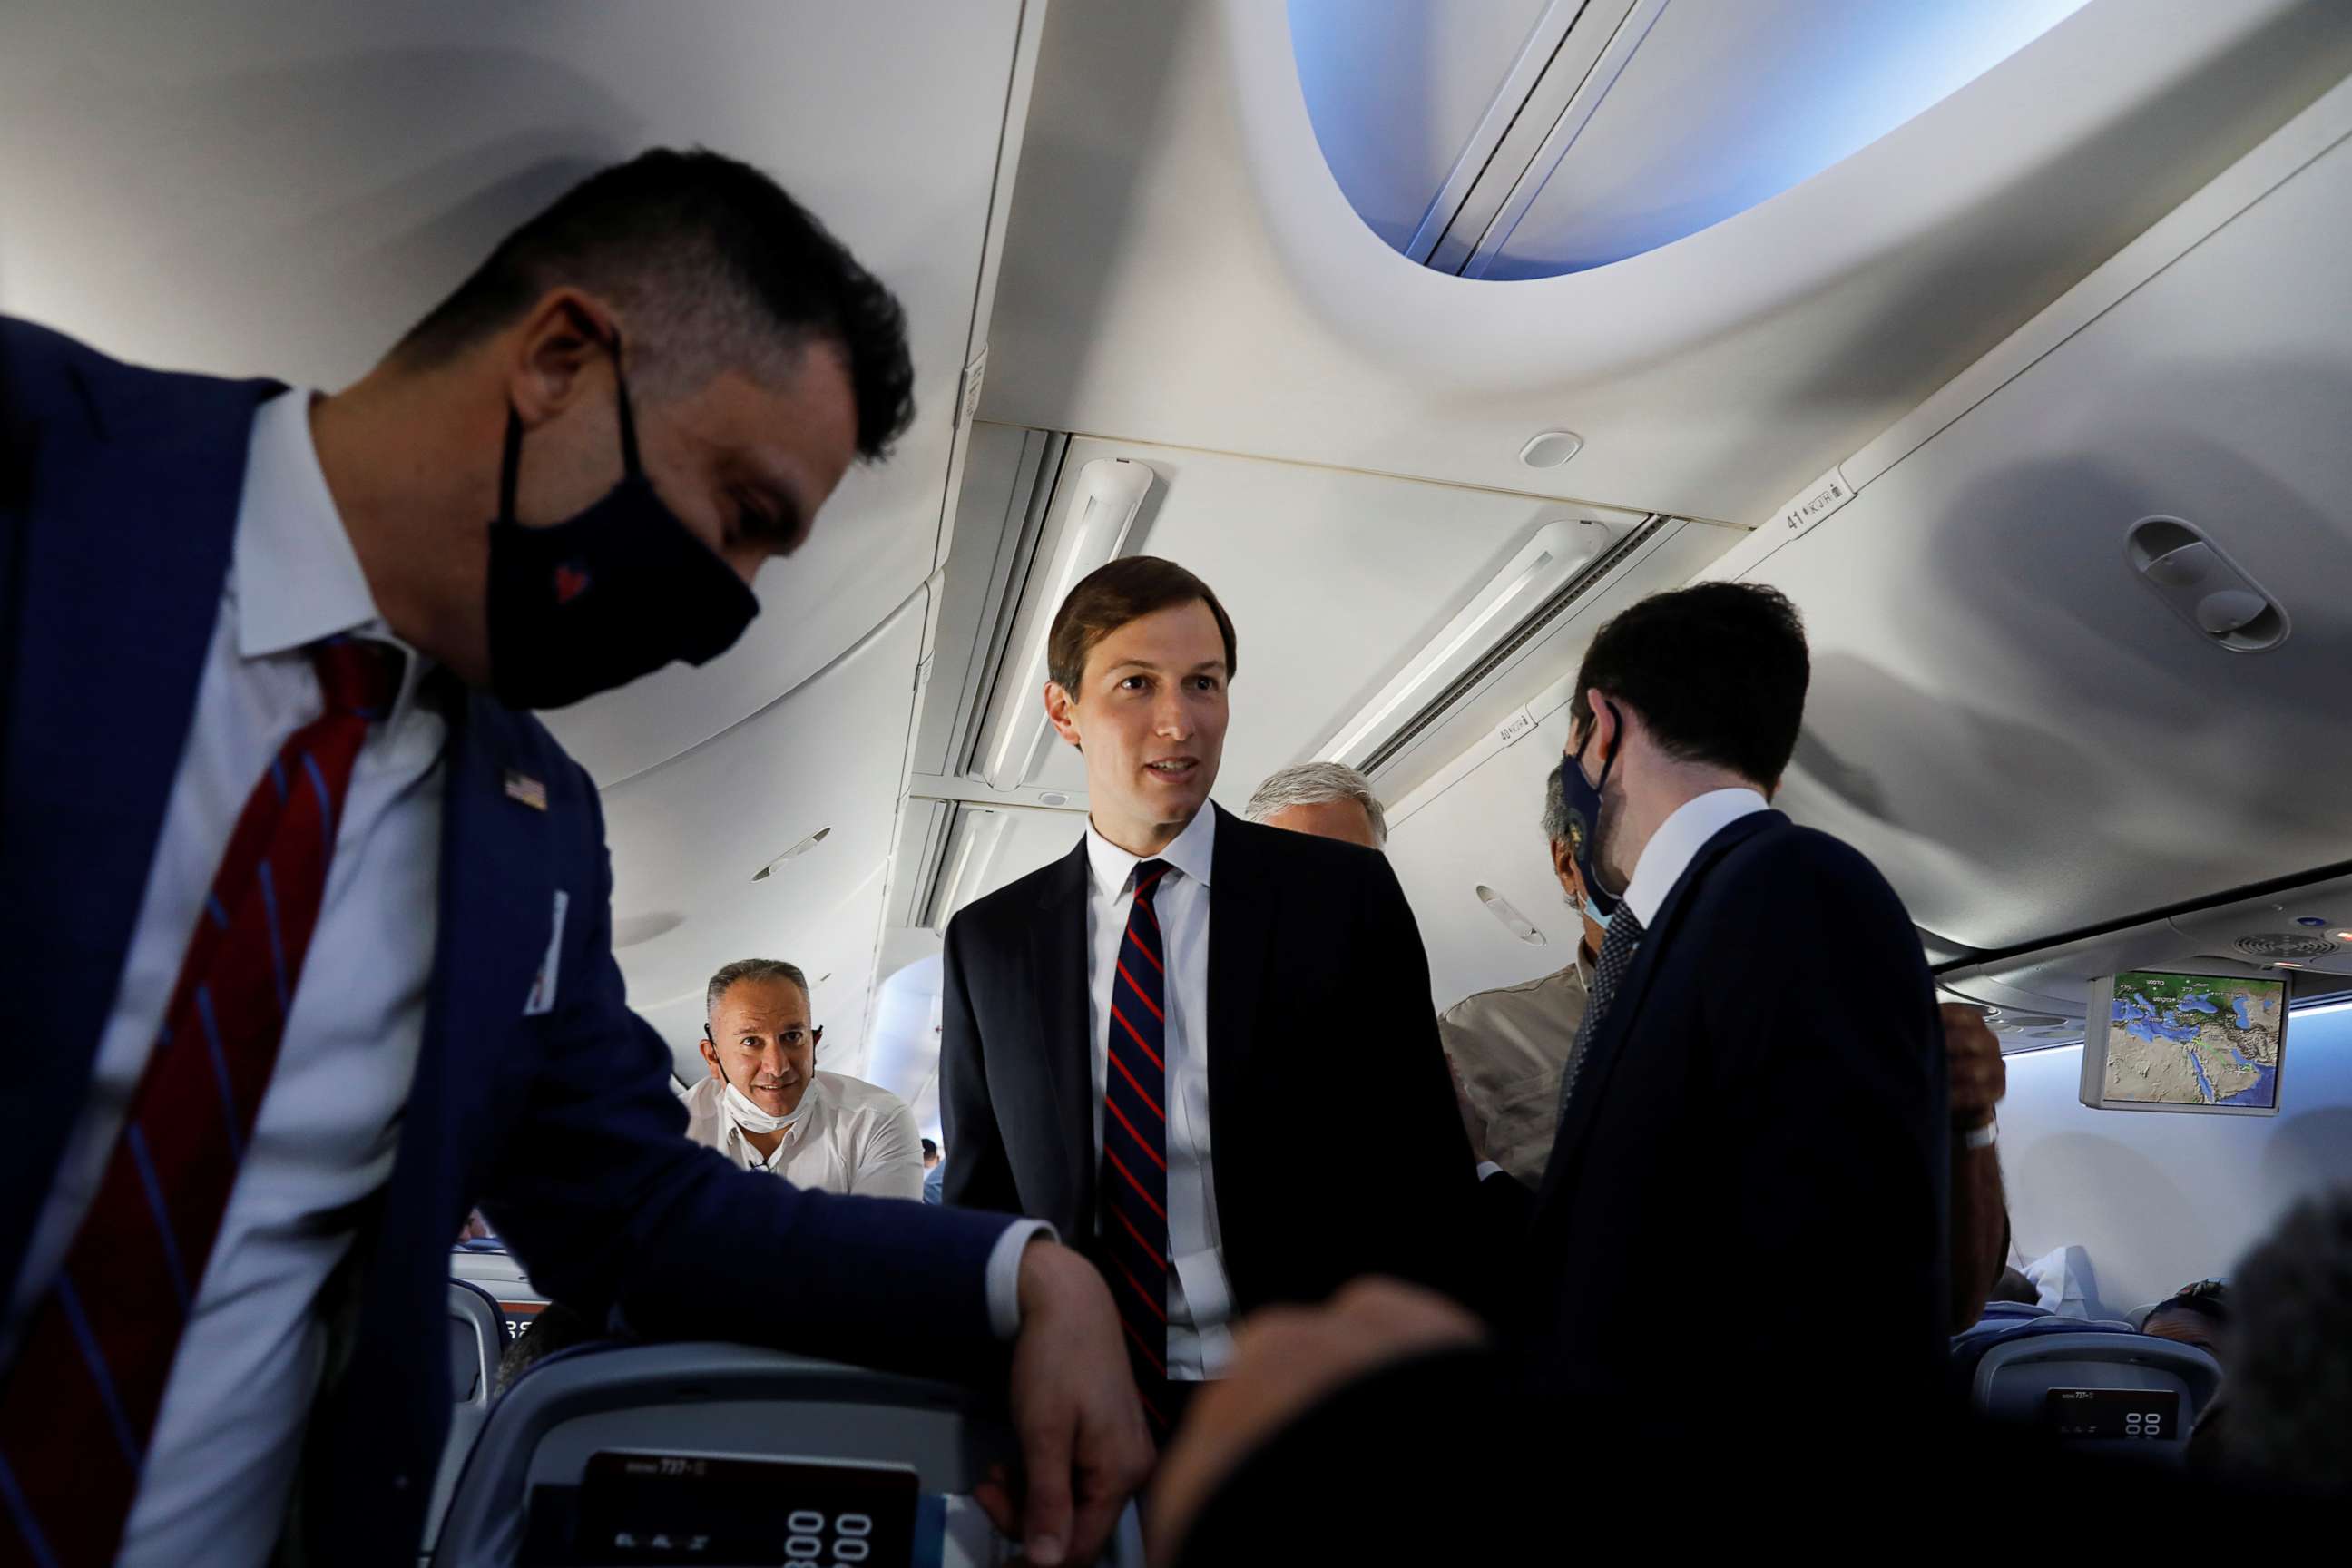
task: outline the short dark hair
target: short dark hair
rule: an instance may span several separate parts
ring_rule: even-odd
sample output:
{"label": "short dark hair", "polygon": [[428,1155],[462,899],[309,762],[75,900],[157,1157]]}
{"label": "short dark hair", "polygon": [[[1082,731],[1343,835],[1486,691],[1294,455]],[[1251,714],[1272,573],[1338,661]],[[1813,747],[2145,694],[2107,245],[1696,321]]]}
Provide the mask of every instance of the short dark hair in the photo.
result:
{"label": "short dark hair", "polygon": [[2142,1327],[2168,1314],[2185,1314],[2198,1316],[2219,1327],[2226,1327],[2231,1321],[2230,1292],[2222,1281],[2208,1279],[2186,1287],[2148,1310],[2142,1319]]}
{"label": "short dark hair", "polygon": [[936,1156],[939,1152],[938,1144],[931,1139],[928,1137],[923,1137],[919,1141],[922,1152],[925,1157]]}
{"label": "short dark hair", "polygon": [[2229,1332],[2229,1394],[2219,1413],[2224,1448],[2230,1461],[2279,1484],[2326,1490],[2339,1489],[2352,1471],[2352,1188],[2341,1187],[2302,1202],[2232,1270],[2233,1324]]}
{"label": "short dark hair", "polygon": [[677,395],[698,388],[723,368],[744,368],[774,382],[811,340],[828,342],[843,353],[854,391],[860,456],[881,458],[913,419],[913,372],[902,308],[895,297],[772,178],[741,162],[698,148],[653,150],[590,176],[506,237],[474,272],[403,338],[394,354],[415,366],[440,364],[509,324],[551,289],[570,285],[609,298],[630,317],[629,370],[653,388]]}
{"label": "short dark hair", "polygon": [[1708,583],[1649,596],[1605,623],[1588,647],[1577,677],[1570,714],[1580,733],[1589,731],[1592,717],[1586,694],[1596,688],[1635,710],[1663,750],[1678,760],[1721,765],[1767,789],[1776,784],[1794,752],[1811,670],[1801,618],[1793,604],[1778,590],[1754,584]]}
{"label": "short dark hair", "polygon": [[1141,555],[1118,558],[1096,570],[1071,590],[1054,617],[1048,643],[1049,677],[1074,697],[1081,685],[1086,657],[1097,644],[1120,627],[1154,612],[1197,600],[1208,605],[1222,636],[1228,679],[1237,668],[1236,640],[1233,623],[1214,593],[1192,572],[1161,557]]}
{"label": "short dark hair", "polygon": [[1999,1279],[1988,1298],[1988,1301],[2038,1305],[2040,1300],[2040,1290],[2030,1279],[2015,1268],[2004,1266]]}

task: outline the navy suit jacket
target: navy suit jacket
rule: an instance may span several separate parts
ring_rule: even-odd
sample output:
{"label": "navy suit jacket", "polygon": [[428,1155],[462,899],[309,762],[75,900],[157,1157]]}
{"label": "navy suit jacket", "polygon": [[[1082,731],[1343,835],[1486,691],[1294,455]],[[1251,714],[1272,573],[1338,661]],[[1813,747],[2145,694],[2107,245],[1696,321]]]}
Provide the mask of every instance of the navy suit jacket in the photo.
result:
{"label": "navy suit jacket", "polygon": [[[985,1264],[1003,1219],[899,1201],[805,1193],[688,1143],[665,1044],[628,1010],[610,944],[609,867],[596,789],[535,720],[448,681],[440,911],[423,1047],[390,1181],[355,1222],[361,1239],[330,1293],[339,1345],[310,1425],[298,1510],[315,1560],[411,1567],[449,1414],[446,1258],[467,1210],[478,1204],[549,1295],[647,1336],[748,1339],[871,1364],[949,1375],[1002,1367],[985,1302]],[[128,368],[44,329],[0,318],[0,1288],[12,1288],[68,1131],[80,1114],[184,747],[228,567],[254,410],[281,387]],[[549,941],[556,890],[570,895],[554,1009],[529,1018],[521,1011]],[[505,797],[509,769],[546,784],[544,812]]]}
{"label": "navy suit jacket", "polygon": [[1767,1385],[1771,1426],[1786,1432],[1792,1408],[1890,1420],[1935,1398],[1946,1352],[1948,1160],[1946,1065],[1930,978],[1912,924],[1897,896],[1865,858],[1843,842],[1767,810],[1733,821],[1707,841],[1667,895],[1589,1049],[1538,1194],[1499,1176],[1484,1186],[1522,1212],[1521,1275],[1506,1313],[1507,1337],[1539,1388],[1628,1426],[1699,1429],[1738,1387]]}
{"label": "navy suit jacket", "polygon": [[[1238,1312],[1281,1301],[1318,1301],[1360,1273],[1394,1273],[1475,1300],[1480,1279],[1468,1226],[1478,1215],[1473,1162],[1438,1044],[1425,955],[1410,907],[1385,856],[1354,846],[1244,821],[1217,810],[1204,1020],[1214,1195],[1226,1272]],[[1082,1248],[1097,1241],[1099,1153],[1096,1143],[1087,938],[1090,868],[1084,838],[1066,856],[960,911],[945,937],[941,1075],[947,1202],[1044,1218]],[[1328,1183],[1316,1142],[1329,1128],[1379,1144],[1344,1187]]]}

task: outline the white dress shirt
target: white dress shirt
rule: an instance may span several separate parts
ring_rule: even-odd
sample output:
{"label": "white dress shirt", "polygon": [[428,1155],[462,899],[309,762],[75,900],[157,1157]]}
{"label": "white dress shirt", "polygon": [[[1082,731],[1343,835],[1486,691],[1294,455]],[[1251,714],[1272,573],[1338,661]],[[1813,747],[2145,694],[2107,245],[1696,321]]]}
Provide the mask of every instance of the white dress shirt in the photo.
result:
{"label": "white dress shirt", "polygon": [[1622,900],[1646,930],[1654,926],[1664,900],[1699,850],[1727,825],[1746,816],[1769,809],[1763,795],[1750,787],[1730,787],[1702,794],[1683,804],[1661,824],[1643,848]]}
{"label": "white dress shirt", "polygon": [[1137,857],[1105,839],[1089,822],[1086,841],[1089,865],[1088,937],[1093,1116],[1096,1162],[1100,1164],[1111,1009],[1119,952],[1132,906],[1136,866],[1148,858],[1170,866],[1152,900],[1161,931],[1166,978],[1165,1021],[1167,1203],[1171,1264],[1167,1290],[1168,1332],[1166,1366],[1171,1380],[1195,1380],[1221,1375],[1233,1356],[1231,1289],[1223,1264],[1213,1177],[1206,1045],[1208,967],[1215,812],[1206,804],[1176,839],[1155,856]]}
{"label": "white dress shirt", "polygon": [[[421,1041],[436,928],[445,722],[415,700],[424,665],[412,652],[398,699],[357,753],[319,916],[284,1031],[280,1051],[169,1379],[118,1563],[253,1565],[266,1560],[278,1534],[325,1344],[313,1300],[352,1239],[327,1218],[387,1181]],[[306,645],[341,632],[397,643],[383,623],[335,510],[310,436],[308,395],[297,391],[263,405],[253,425],[230,568],[150,876],[96,1057],[88,1097],[62,1157],[7,1310],[3,1359],[59,1266],[100,1182],[235,822],[281,743],[325,708]]]}
{"label": "white dress shirt", "polygon": [[[348,786],[320,909],[267,1090],[168,1381],[121,1550],[117,1568],[247,1568],[267,1559],[278,1537],[326,1343],[314,1301],[353,1240],[332,1218],[387,1182],[419,1051],[436,932],[446,723],[416,700],[425,664],[384,626],[331,498],[310,432],[310,393],[296,391],[265,403],[254,420],[226,581],[151,871],[79,1121],[69,1136],[0,1322],[0,1367],[60,1266],[101,1180],[235,823],[283,741],[325,710],[307,645],[341,632],[386,641],[410,653],[400,692],[388,717],[370,726]],[[1017,1332],[1019,1258],[1028,1240],[1051,1228],[1032,1223],[1008,1227],[987,1266],[988,1309],[1000,1337]]]}
{"label": "white dress shirt", "polygon": [[[1665,899],[1702,847],[1727,825],[1748,815],[1769,808],[1762,794],[1749,787],[1730,787],[1698,795],[1670,814],[1643,847],[1622,901],[1647,931],[1654,923]],[[1476,1175],[1482,1181],[1505,1173],[1504,1165],[1489,1159],[1479,1163]],[[1645,942],[1655,939],[1644,934]]]}
{"label": "white dress shirt", "polygon": [[924,1173],[921,1162],[920,1136],[910,1110],[898,1097],[874,1084],[832,1072],[817,1071],[803,1094],[799,1120],[786,1131],[772,1155],[763,1157],[726,1110],[723,1084],[708,1075],[680,1095],[689,1112],[688,1139],[719,1151],[740,1168],[769,1172],[801,1186],[847,1194],[921,1199]]}

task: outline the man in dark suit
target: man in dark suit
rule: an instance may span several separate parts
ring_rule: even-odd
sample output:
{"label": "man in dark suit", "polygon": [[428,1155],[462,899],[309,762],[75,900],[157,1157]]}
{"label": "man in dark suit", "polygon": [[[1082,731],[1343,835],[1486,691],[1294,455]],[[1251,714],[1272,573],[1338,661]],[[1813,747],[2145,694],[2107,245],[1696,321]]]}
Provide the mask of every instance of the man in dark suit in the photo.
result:
{"label": "man in dark suit", "polygon": [[[1130,556],[1103,567],[1073,589],[1053,622],[1045,704],[1057,732],[1085,755],[1090,824],[1069,856],[961,910],[946,933],[942,1062],[948,1203],[1044,1217],[1099,1260],[1123,1316],[1148,1412],[1165,1424],[1196,1383],[1224,1371],[1234,1316],[1270,1302],[1319,1300],[1351,1275],[1379,1269],[1456,1290],[1467,1288],[1460,1215],[1473,1206],[1473,1165],[1437,1046],[1426,959],[1394,873],[1376,851],[1243,821],[1212,805],[1236,657],[1233,625],[1208,585],[1171,562]],[[1381,1143],[1343,1189],[1319,1178],[1309,1130],[1339,1124]]]}
{"label": "man in dark suit", "polygon": [[[1796,745],[1810,667],[1795,608],[1770,588],[1711,583],[1643,600],[1602,628],[1584,657],[1559,777],[1588,910],[1605,924],[1588,1009],[1564,1076],[1562,1120],[1539,1191],[1490,1173],[1481,1195],[1520,1217],[1517,1275],[1494,1347],[1444,1366],[1409,1353],[1475,1342],[1478,1327],[1397,1286],[1375,1286],[1379,1310],[1347,1318],[1349,1360],[1318,1382],[1292,1324],[1244,1352],[1237,1374],[1288,1384],[1293,1396],[1202,1403],[1169,1464],[1183,1508],[1195,1507],[1212,1477],[1310,1403],[1347,1415],[1319,1422],[1315,1468],[1335,1477],[1351,1468],[1330,1447],[1362,1443],[1364,1461],[1412,1465],[1389,1444],[1486,1431],[1507,1445],[1521,1420],[1541,1415],[1634,1454],[1749,1422],[1759,1458],[1822,1455],[1809,1441],[1826,1433],[1901,1441],[1937,1421],[1947,1299],[1947,1089],[1941,1030],[1918,939],[1897,897],[1863,856],[1766,805]],[[1827,1266],[1854,1281],[1854,1304],[1826,1323],[1822,1302],[1783,1282]]]}
{"label": "man in dark suit", "polygon": [[688,1143],[665,1046],[627,1010],[611,946],[608,864],[595,787],[529,714],[727,647],[758,606],[748,584],[765,557],[797,543],[853,459],[878,458],[910,416],[908,356],[897,301],[771,180],[717,154],[654,153],[589,179],[518,232],[362,381],[335,396],[128,368],[43,328],[0,320],[0,931],[11,1047],[0,1098],[0,1564],[313,1562],[411,1565],[449,1412],[446,1290],[449,1246],[477,1202],[545,1289],[600,1325],[652,1336],[709,1333],[713,1301],[740,1331],[823,1355],[999,1381],[1010,1343],[1013,1408],[1032,1456],[1024,1510],[1033,1558],[1093,1552],[1150,1456],[1107,1289],[1077,1255],[993,1217],[798,1191]]}

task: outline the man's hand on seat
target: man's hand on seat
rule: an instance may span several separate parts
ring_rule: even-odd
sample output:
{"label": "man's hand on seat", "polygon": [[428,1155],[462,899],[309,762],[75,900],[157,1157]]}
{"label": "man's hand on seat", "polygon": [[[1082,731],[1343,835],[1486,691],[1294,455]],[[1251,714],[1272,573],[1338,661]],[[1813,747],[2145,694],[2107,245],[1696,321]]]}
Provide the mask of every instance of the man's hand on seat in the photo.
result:
{"label": "man's hand on seat", "polygon": [[1441,1294],[1389,1279],[1369,1278],[1349,1284],[1322,1307],[1272,1307],[1252,1314],[1238,1326],[1227,1376],[1202,1385],[1159,1470],[1146,1514],[1150,1561],[1163,1568],[1174,1563],[1191,1522],[1223,1479],[1254,1449],[1339,1387],[1405,1356],[1473,1344],[1485,1333],[1475,1317]]}
{"label": "man's hand on seat", "polygon": [[1093,1560],[1106,1545],[1122,1508],[1149,1475],[1154,1452],[1129,1370],[1116,1309],[1100,1274],[1076,1252],[1042,1238],[1024,1248],[1019,1279],[1021,1329],[1014,1349],[1010,1391],[1013,1417],[1024,1448],[1024,1492],[1017,1507],[1005,1485],[993,1479],[975,1489],[975,1497],[1003,1533],[1022,1539],[1026,1560],[1039,1568]]}

